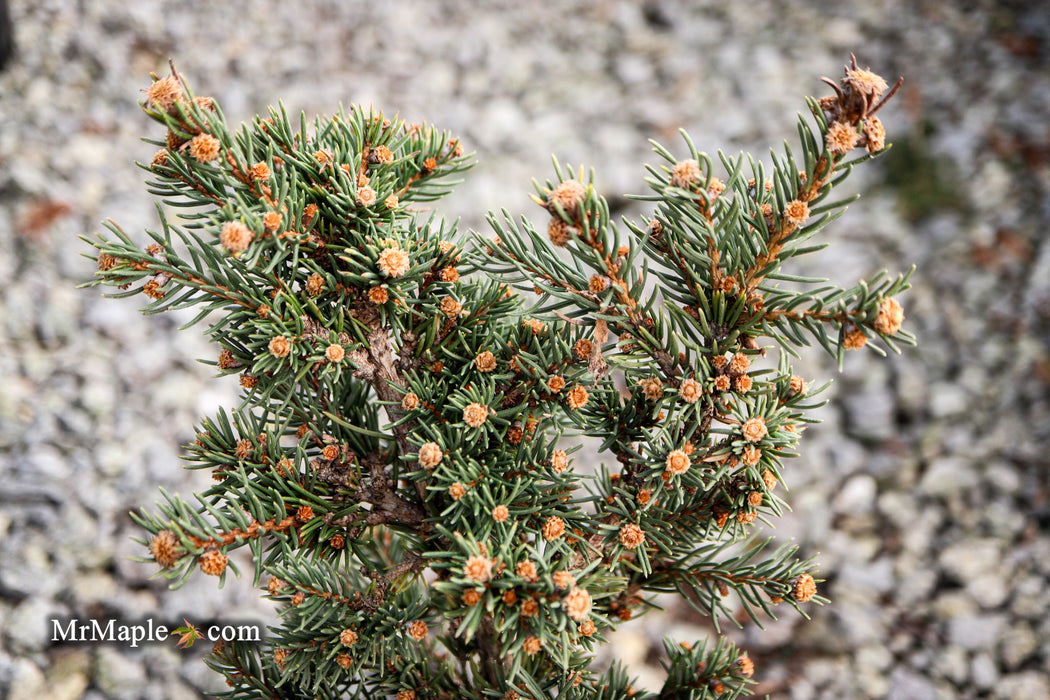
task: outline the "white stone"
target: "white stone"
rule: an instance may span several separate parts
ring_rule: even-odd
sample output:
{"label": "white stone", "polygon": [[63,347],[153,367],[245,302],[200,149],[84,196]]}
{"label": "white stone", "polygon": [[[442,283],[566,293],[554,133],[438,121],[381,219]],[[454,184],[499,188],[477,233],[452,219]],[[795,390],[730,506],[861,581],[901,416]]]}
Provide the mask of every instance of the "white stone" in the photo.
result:
{"label": "white stone", "polygon": [[966,585],[967,590],[983,609],[995,609],[1002,605],[1009,596],[1008,582],[1000,572],[990,572],[970,580]]}
{"label": "white stone", "polygon": [[110,646],[99,646],[95,651],[95,669],[94,680],[96,685],[110,698],[117,700],[134,700],[139,697],[142,688],[146,682],[146,672],[140,663],[129,655],[125,654]]}
{"label": "white stone", "polygon": [[839,570],[839,578],[836,585],[848,586],[852,588],[879,593],[886,593],[894,588],[896,581],[893,571],[893,561],[887,557],[881,557],[874,561],[866,564],[851,561],[845,563]]}
{"label": "white stone", "polygon": [[48,686],[47,695],[48,700],[76,700],[81,698],[89,683],[90,663],[90,655],[85,651],[77,649],[59,655],[46,673]]}
{"label": "white stone", "polygon": [[952,619],[976,614],[978,608],[972,597],[962,591],[952,591],[939,594],[932,603],[932,609],[938,620],[947,621]]}
{"label": "white stone", "polygon": [[1002,575],[1009,575],[1009,570],[1004,568],[1005,563],[1002,559],[1001,552],[1002,543],[997,540],[986,538],[984,539],[969,539],[961,540],[945,548],[938,557],[938,563],[949,573],[964,583],[982,576],[998,572]]}
{"label": "white stone", "polygon": [[870,511],[874,506],[877,487],[874,478],[865,474],[858,474],[847,480],[835,499],[835,507],[838,512],[847,513],[862,513]]}
{"label": "white stone", "polygon": [[882,644],[869,644],[858,649],[853,662],[856,684],[866,697],[885,697],[889,687],[889,675],[887,671],[893,663],[893,656]]}
{"label": "white stone", "polygon": [[972,666],[971,674],[974,686],[978,689],[983,690],[989,690],[995,686],[999,679],[1000,675],[995,663],[989,654],[985,652],[981,652],[974,655],[971,666]]}
{"label": "white stone", "polygon": [[57,605],[40,596],[35,596],[26,599],[14,607],[7,619],[5,633],[11,649],[18,652],[34,652],[41,651],[49,646],[51,629],[50,620],[62,614]]}
{"label": "white stone", "polygon": [[11,679],[8,689],[8,700],[37,700],[47,696],[46,681],[44,674],[36,664],[26,658],[16,658],[11,665]]}
{"label": "white stone", "polygon": [[994,697],[1003,700],[1029,700],[1050,698],[1050,680],[1046,673],[1033,670],[1002,677],[1000,681],[995,688]]}
{"label": "white stone", "polygon": [[966,682],[969,672],[968,655],[961,647],[949,647],[937,656],[934,662],[934,671],[937,675],[946,677],[954,683],[960,685]]}
{"label": "white stone", "polygon": [[1000,638],[1000,656],[1006,669],[1016,669],[1033,655],[1038,648],[1040,640],[1033,631],[1031,625],[1022,621],[1014,624],[1004,630]]}
{"label": "white stone", "polygon": [[1005,616],[999,615],[968,615],[955,618],[948,621],[948,633],[951,644],[965,649],[977,651],[991,649],[998,639],[1000,632],[1005,622]]}
{"label": "white stone", "polygon": [[964,457],[948,456],[935,459],[928,467],[921,479],[919,489],[925,494],[937,496],[948,496],[976,486],[978,482],[978,476],[972,465]]}
{"label": "white stone", "polygon": [[944,418],[961,414],[965,411],[969,404],[970,400],[966,391],[956,384],[938,383],[931,387],[930,400],[930,410],[935,418]]}
{"label": "white stone", "polygon": [[890,675],[890,690],[886,697],[895,698],[907,698],[911,700],[939,700],[936,687],[929,680],[906,668],[900,666]]}

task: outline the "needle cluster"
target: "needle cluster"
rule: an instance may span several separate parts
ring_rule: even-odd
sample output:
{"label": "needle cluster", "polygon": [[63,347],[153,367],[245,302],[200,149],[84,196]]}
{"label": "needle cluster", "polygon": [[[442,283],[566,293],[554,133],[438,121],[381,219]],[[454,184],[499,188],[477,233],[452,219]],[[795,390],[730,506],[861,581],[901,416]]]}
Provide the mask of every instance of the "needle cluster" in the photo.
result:
{"label": "needle cluster", "polygon": [[[555,178],[536,186],[542,221],[491,213],[495,239],[464,233],[420,205],[440,198],[469,163],[459,140],[426,125],[412,125],[359,105],[307,123],[277,108],[234,131],[214,99],[195,97],[175,70],[148,88],[142,109],[164,128],[148,170],[150,192],[181,213],[177,224],[164,217],[144,250],[112,221],[96,239],[97,283],[149,297],[147,314],[191,307],[215,344],[217,373],[240,375],[241,405],[202,419],[186,455],[189,468],[209,470],[215,482],[191,501],[165,493],[154,511],[138,513],[149,557],[176,586],[196,572],[225,579],[243,548],[253,563],[252,580],[281,610],[265,645],[218,644],[209,658],[237,698],[359,697],[364,698],[732,698],[746,692],[755,668],[748,655],[720,637],[702,643],[666,643],[666,686],[656,694],[635,689],[621,666],[598,674],[590,663],[609,631],[655,607],[657,594],[676,593],[716,625],[744,611],[756,620],[823,601],[811,562],[753,537],[755,525],[781,514],[785,466],[819,400],[790,364],[793,348],[814,341],[839,358],[846,349],[911,342],[896,295],[907,288],[907,276],[877,278],[848,290],[789,274],[790,260],[822,248],[814,239],[850,202],[830,197],[853,166],[886,150],[876,112],[897,89],[853,62],[828,98],[810,101],[811,119],[800,117],[798,157],[788,148],[764,165],[748,155],[711,157],[686,140],[682,156],[656,145],[663,164],[649,167],[650,217],[616,224],[590,175],[555,164]],[[566,433],[598,438],[606,463],[595,474],[576,466]]]}

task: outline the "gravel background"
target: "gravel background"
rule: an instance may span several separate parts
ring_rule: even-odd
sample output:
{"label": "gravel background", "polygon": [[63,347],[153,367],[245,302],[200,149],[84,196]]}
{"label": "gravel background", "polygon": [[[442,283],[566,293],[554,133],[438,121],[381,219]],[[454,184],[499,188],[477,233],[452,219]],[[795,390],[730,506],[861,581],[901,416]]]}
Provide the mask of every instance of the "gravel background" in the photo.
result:
{"label": "gravel background", "polygon": [[[144,318],[132,301],[102,301],[97,290],[76,290],[93,270],[77,237],[109,217],[134,232],[158,221],[133,159],[148,160],[154,150],[137,139],[156,130],[135,105],[149,78],[172,55],[197,92],[218,97],[231,121],[243,121],[278,99],[311,115],[351,102],[369,103],[458,132],[480,162],[442,209],[478,229],[492,206],[538,214],[527,198],[531,177],[548,178],[549,156],[594,166],[606,195],[640,191],[650,137],[684,153],[675,131],[684,126],[704,151],[766,150],[795,135],[793,122],[806,94],[823,94],[817,76],[837,76],[850,52],[888,78],[905,75],[907,87],[883,116],[894,150],[846,185],[865,196],[828,232],[831,248],[802,267],[847,285],[880,269],[919,268],[902,303],[922,346],[886,361],[868,352],[851,354],[797,460],[788,466],[793,510],[776,529],[819,557],[831,606],[813,611],[812,623],[791,614],[762,632],[748,626],[735,635],[752,650],[762,691],[775,698],[1050,698],[1050,515],[1047,450],[1050,427],[1050,180],[1050,13],[1043,2],[786,1],[714,2],[387,2],[93,2],[38,0],[12,3],[18,53],[0,76],[0,694],[9,698],[195,698],[217,684],[195,655],[171,647],[53,646],[47,620],[55,616],[262,621],[268,614],[244,580],[219,591],[202,579],[173,594],[127,556],[139,554],[127,510],[155,501],[158,486],[189,493],[202,482],[180,469],[177,453],[198,417],[233,399],[233,384],[211,380],[194,358],[214,355],[197,331],[176,333],[178,318]],[[689,640],[703,634],[702,622],[675,610],[623,628],[613,650],[652,688],[661,682],[651,642],[668,633]],[[806,377],[823,379],[835,368],[813,354],[801,366]]]}

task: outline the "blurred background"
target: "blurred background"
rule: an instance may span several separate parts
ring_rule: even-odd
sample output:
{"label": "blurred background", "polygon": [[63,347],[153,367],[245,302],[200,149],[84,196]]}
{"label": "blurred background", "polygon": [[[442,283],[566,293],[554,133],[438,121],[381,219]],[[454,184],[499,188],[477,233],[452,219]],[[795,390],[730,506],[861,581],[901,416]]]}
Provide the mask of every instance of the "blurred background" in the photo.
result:
{"label": "blurred background", "polygon": [[[356,101],[450,129],[480,163],[439,209],[481,231],[487,209],[504,207],[542,219],[527,197],[533,179],[551,177],[550,156],[596,168],[598,186],[622,214],[643,212],[620,195],[641,192],[651,137],[684,154],[677,130],[685,127],[701,150],[763,153],[797,137],[794,122],[806,95],[825,95],[819,76],[838,77],[850,53],[890,81],[903,74],[906,87],[881,115],[894,149],[854,174],[844,188],[864,195],[826,234],[830,249],[793,269],[848,285],[881,269],[918,268],[902,304],[921,346],[886,360],[869,351],[850,354],[840,375],[829,359],[807,352],[795,370],[817,384],[834,375],[827,405],[786,471],[791,508],[775,531],[817,557],[832,604],[803,619],[789,610],[764,632],[750,624],[732,634],[755,659],[759,691],[773,698],[1050,698],[1050,502],[1050,240],[1050,15],[1044,2],[883,0],[487,2],[270,0],[207,2],[15,0],[9,6],[15,44],[0,81],[0,698],[195,698],[220,686],[194,648],[52,645],[49,619],[63,616],[178,621],[265,621],[269,613],[247,581],[196,580],[176,593],[149,577],[155,568],[128,560],[143,553],[127,511],[156,501],[158,486],[188,495],[204,481],[181,469],[178,455],[199,416],[233,403],[236,387],[194,361],[215,356],[197,329],[176,333],[180,318],[141,316],[135,300],[104,301],[97,289],[76,289],[93,274],[80,234],[91,234],[107,216],[137,236],[159,220],[134,160],[148,161],[155,149],[138,138],[160,133],[136,106],[153,70],[163,75],[170,56],[198,94],[215,96],[235,124],[282,98],[291,113],[319,114]],[[644,687],[660,686],[660,637],[695,640],[707,633],[705,621],[676,606],[623,626],[602,661],[625,659]]]}

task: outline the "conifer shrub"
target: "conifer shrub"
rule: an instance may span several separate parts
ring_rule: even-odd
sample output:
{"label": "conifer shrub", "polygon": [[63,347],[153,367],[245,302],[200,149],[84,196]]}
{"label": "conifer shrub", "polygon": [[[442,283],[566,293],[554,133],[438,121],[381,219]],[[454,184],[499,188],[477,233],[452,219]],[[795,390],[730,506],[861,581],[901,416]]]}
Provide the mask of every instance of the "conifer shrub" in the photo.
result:
{"label": "conifer shrub", "polygon": [[[758,622],[785,609],[823,603],[812,562],[753,533],[782,512],[785,470],[820,392],[791,371],[794,348],[815,342],[840,361],[845,350],[912,343],[896,295],[907,288],[907,275],[882,275],[846,290],[790,273],[792,258],[821,250],[823,230],[854,198],[831,196],[853,167],[887,149],[877,112],[898,89],[852,61],[828,97],[807,100],[810,116],[798,118],[798,146],[771,155],[771,162],[700,152],[687,137],[676,151],[655,145],[661,164],[647,167],[649,216],[615,223],[590,174],[555,163],[553,177],[536,187],[537,221],[500,212],[488,215],[495,238],[463,231],[429,207],[471,163],[460,141],[430,126],[403,123],[358,105],[315,120],[291,119],[282,106],[232,131],[215,99],[194,96],[177,72],[154,80],[141,107],[166,130],[149,165],[149,192],[162,200],[160,227],[144,250],[113,221],[94,239],[98,283],[118,288],[113,296],[147,295],[146,313],[192,308],[217,347],[216,372],[240,375],[241,403],[202,420],[185,455],[189,468],[209,471],[215,483],[189,500],[165,493],[154,510],[137,513],[148,557],[176,587],[198,570],[223,582],[243,549],[252,582],[277,603],[278,615],[264,644],[217,643],[207,660],[238,698],[732,698],[748,692],[754,664],[719,631],[743,612]],[[677,594],[713,623],[712,639],[665,642],[666,685],[657,694],[633,689],[626,668],[592,669],[594,653],[612,631],[667,599],[657,594]],[[597,470],[583,468],[574,435],[590,438],[604,461]]]}

